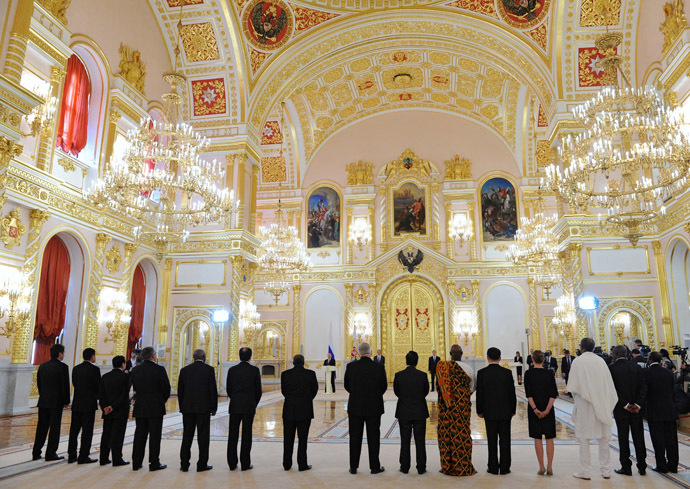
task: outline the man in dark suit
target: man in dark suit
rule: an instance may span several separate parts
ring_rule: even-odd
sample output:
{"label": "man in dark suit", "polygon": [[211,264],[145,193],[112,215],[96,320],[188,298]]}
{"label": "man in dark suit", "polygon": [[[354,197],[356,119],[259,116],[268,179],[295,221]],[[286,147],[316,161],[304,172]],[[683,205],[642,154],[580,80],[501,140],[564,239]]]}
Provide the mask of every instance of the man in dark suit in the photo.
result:
{"label": "man in dark suit", "polygon": [[385,367],[385,356],[382,355],[382,351],[379,349],[377,352],[376,356],[373,358],[374,362],[381,365]]}
{"label": "man in dark suit", "polygon": [[[95,417],[95,412],[98,407],[97,403],[98,393],[101,377],[99,368],[95,365],[95,350],[87,347],[83,352],[83,362],[72,369],[72,383],[74,387],[74,395],[71,408],[71,421],[68,448],[68,463],[78,462],[78,464],[96,463],[98,461],[89,457],[92,441]],[[81,447],[77,458],[78,435],[81,430]]]}
{"label": "man in dark suit", "polygon": [[136,420],[136,428],[134,436],[132,459],[134,471],[138,470],[142,467],[147,437],[149,441],[149,471],[155,471],[165,469],[168,465],[161,464],[159,458],[163,419],[166,412],[165,404],[170,396],[171,389],[166,369],[156,363],[157,357],[153,347],[145,347],[142,351],[143,362],[131,370],[130,375],[135,394],[135,401],[133,415]]}
{"label": "man in dark suit", "polygon": [[183,415],[183,438],[180,451],[181,471],[187,472],[190,464],[191,452],[195,429],[197,433],[197,441],[199,449],[199,458],[197,464],[197,472],[211,470],[212,466],[208,465],[210,438],[210,417],[216,414],[218,403],[218,393],[214,368],[206,363],[206,355],[204,350],[198,349],[193,352],[193,363],[180,369],[178,384],[178,396],[180,411]]}
{"label": "man in dark suit", "polygon": [[347,408],[348,414],[350,441],[349,447],[350,455],[350,474],[356,474],[358,469],[364,428],[366,423],[370,469],[372,474],[382,473],[385,469],[380,464],[379,456],[380,440],[380,424],[381,416],[384,412],[383,395],[387,389],[386,374],[384,364],[372,361],[371,354],[371,346],[367,343],[360,343],[358,350],[361,357],[359,361],[348,364],[344,379],[344,386],[349,395]]}
{"label": "man in dark suit", "polygon": [[[327,359],[325,360],[323,365],[326,366],[331,366],[335,367],[336,366],[336,362],[331,353],[329,352],[327,355]],[[335,393],[335,378],[336,372],[334,371],[332,372],[331,373],[331,382],[332,392]]]}
{"label": "man in dark suit", "polygon": [[644,358],[641,354],[640,350],[635,348],[631,350],[631,356],[629,361],[635,365],[641,368],[645,368],[647,367],[646,362]]}
{"label": "man in dark suit", "polygon": [[126,365],[125,371],[126,373],[130,373],[133,368],[138,364],[137,361],[137,355],[141,355],[141,350],[137,349],[135,349],[130,352],[130,359],[127,360]]}
{"label": "man in dark suit", "polygon": [[656,464],[653,470],[658,472],[665,473],[669,472],[676,473],[678,468],[679,456],[677,433],[677,423],[678,415],[676,406],[673,399],[674,379],[671,371],[661,366],[662,357],[659,352],[651,352],[649,356],[649,367],[643,371],[647,386],[646,407],[646,413],[650,435],[655,452]]}
{"label": "man in dark suit", "polygon": [[437,366],[441,359],[437,355],[436,350],[432,350],[432,356],[429,357],[428,364],[428,370],[431,377],[431,391],[435,391],[436,370]]}
{"label": "man in dark suit", "polygon": [[632,476],[630,455],[629,436],[631,431],[636,454],[638,471],[643,476],[646,471],[646,450],[644,438],[644,431],[641,410],[646,398],[647,388],[642,369],[635,364],[627,360],[627,349],[620,345],[613,348],[614,362],[609,367],[618,397],[618,401],[613,412],[616,424],[620,450],[620,458],[621,468],[614,471],[619,474]]}
{"label": "man in dark suit", "polygon": [[530,349],[530,353],[528,355],[526,359],[526,363],[528,367],[528,369],[532,369],[534,365],[532,358],[532,353],[535,351],[532,349]]}
{"label": "man in dark suit", "polygon": [[[488,456],[488,467],[487,472],[493,474],[510,474],[511,456],[510,436],[511,432],[511,420],[516,412],[516,398],[513,377],[511,371],[500,366],[501,353],[498,348],[492,347],[487,350],[487,360],[489,365],[477,372],[476,383],[476,411],[479,417],[484,419],[487,434]],[[498,444],[500,444],[500,462],[498,451]]]}
{"label": "man in dark suit", "polygon": [[130,378],[124,371],[126,363],[124,356],[118,355],[112,359],[113,370],[102,377],[99,389],[99,402],[103,415],[103,429],[100,448],[100,466],[111,464],[109,457],[112,451],[112,466],[127,466],[130,462],[123,459],[122,450],[130,406],[129,394],[130,388]]}
{"label": "man in dark suit", "polygon": [[304,357],[298,354],[293,357],[293,368],[281,373],[281,391],[285,399],[283,406],[284,441],[283,466],[286,471],[291,469],[295,432],[298,436],[298,450],[297,455],[298,471],[304,471],[312,468],[307,462],[307,448],[308,436],[311,420],[314,416],[313,411],[313,400],[318,392],[318,383],[315,372],[304,368]]}
{"label": "man in dark suit", "polygon": [[557,359],[552,356],[552,352],[548,349],[545,353],[544,369],[545,368],[546,368],[551,371],[551,372],[555,377],[558,369],[558,364]]}
{"label": "man in dark suit", "polygon": [[562,377],[565,379],[566,385],[568,380],[571,366],[574,359],[570,354],[569,350],[564,350],[564,355],[561,362],[561,367]]}
{"label": "man in dark suit", "polygon": [[253,469],[250,455],[252,443],[252,426],[257,406],[262,396],[261,378],[259,369],[249,363],[252,356],[252,350],[246,346],[239,350],[240,362],[228,370],[226,388],[230,400],[229,409],[230,416],[227,452],[227,460],[230,470],[236,470],[238,463],[237,446],[239,437],[240,425],[242,425],[242,438],[239,461],[242,471]]}
{"label": "man in dark suit", "polygon": [[426,457],[425,442],[426,420],[429,416],[426,400],[426,396],[429,392],[429,383],[426,374],[416,368],[418,361],[418,354],[411,350],[406,356],[406,369],[396,373],[394,377],[394,392],[398,399],[395,416],[399,421],[401,441],[400,460],[400,471],[407,474],[410,468],[411,462],[410,448],[411,438],[413,431],[416,447],[416,468],[420,475],[426,472]]}
{"label": "man in dark suit", "polygon": [[39,393],[38,408],[38,419],[32,456],[33,461],[41,458],[41,452],[47,436],[50,432],[46,450],[45,461],[53,461],[65,458],[57,455],[60,435],[60,430],[63,408],[69,406],[70,399],[69,369],[62,361],[64,357],[64,346],[60,344],[53,344],[50,349],[50,360],[40,365],[37,374],[37,385]]}

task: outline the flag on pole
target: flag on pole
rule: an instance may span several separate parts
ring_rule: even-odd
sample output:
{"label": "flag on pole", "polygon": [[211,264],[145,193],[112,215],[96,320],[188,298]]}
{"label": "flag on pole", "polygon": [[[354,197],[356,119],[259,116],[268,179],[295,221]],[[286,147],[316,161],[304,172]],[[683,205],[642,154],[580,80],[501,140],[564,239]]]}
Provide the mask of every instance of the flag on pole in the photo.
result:
{"label": "flag on pole", "polygon": [[[333,349],[333,342],[332,327],[332,323],[331,321],[329,328],[329,335],[328,352],[331,356],[331,358],[335,360],[335,355]],[[336,372],[334,372],[334,378],[337,376]]]}

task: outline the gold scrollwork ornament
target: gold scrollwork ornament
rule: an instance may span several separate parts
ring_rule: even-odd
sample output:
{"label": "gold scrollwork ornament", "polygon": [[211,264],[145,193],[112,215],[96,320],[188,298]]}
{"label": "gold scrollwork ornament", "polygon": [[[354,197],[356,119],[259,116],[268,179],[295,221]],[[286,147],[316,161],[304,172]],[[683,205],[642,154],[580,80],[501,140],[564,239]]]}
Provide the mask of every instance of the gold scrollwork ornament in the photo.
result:
{"label": "gold scrollwork ornament", "polygon": [[472,164],[470,160],[466,158],[461,158],[457,155],[452,159],[445,162],[445,180],[454,180],[471,179],[472,177],[471,168]]}
{"label": "gold scrollwork ornament", "polygon": [[5,244],[6,248],[11,249],[20,244],[21,237],[26,233],[26,227],[22,222],[20,216],[20,210],[18,206],[17,209],[11,212],[0,221],[0,240]]}
{"label": "gold scrollwork ornament", "polygon": [[106,267],[109,271],[111,273],[119,272],[122,261],[122,256],[118,245],[114,244],[105,254],[106,258]]}
{"label": "gold scrollwork ornament", "polygon": [[361,286],[355,291],[355,298],[356,302],[360,305],[363,305],[367,300],[368,296],[368,292]]}
{"label": "gold scrollwork ornament", "polygon": [[135,87],[140,93],[144,94],[146,73],[146,65],[141,59],[141,55],[140,51],[121,43],[119,50],[121,58],[119,65],[120,73],[121,76]]}

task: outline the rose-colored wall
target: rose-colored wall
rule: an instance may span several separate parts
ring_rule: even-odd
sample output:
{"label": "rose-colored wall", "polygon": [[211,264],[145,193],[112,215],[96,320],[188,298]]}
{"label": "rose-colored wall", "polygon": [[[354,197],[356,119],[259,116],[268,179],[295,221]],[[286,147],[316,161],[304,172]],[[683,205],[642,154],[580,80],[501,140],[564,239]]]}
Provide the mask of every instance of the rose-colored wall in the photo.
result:
{"label": "rose-colored wall", "polygon": [[417,110],[383,114],[360,122],[343,130],[324,143],[314,156],[303,176],[302,188],[306,188],[321,180],[330,180],[345,184],[346,180],[345,164],[361,160],[373,163],[377,172],[389,162],[399,157],[403,151],[409,148],[421,158],[432,161],[444,172],[443,162],[452,158],[457,154],[470,159],[473,164],[472,173],[475,180],[488,171],[502,171],[520,177],[519,166],[504,141],[488,129],[476,123],[453,115],[430,111]]}

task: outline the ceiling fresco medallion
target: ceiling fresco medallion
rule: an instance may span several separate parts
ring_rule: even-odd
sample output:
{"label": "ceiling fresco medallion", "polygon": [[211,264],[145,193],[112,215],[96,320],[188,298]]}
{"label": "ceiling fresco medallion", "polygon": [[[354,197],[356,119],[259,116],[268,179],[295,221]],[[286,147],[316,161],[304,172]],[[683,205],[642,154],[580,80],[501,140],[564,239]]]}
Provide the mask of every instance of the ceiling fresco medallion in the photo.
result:
{"label": "ceiling fresco medallion", "polygon": [[253,0],[246,5],[242,19],[242,25],[245,36],[252,45],[258,49],[265,51],[276,50],[288,42],[292,35],[294,28],[294,20],[293,15],[287,5],[280,0]]}
{"label": "ceiling fresco medallion", "polygon": [[497,0],[499,14],[504,21],[511,26],[520,29],[529,29],[541,23],[546,16],[550,5],[550,0]]}

